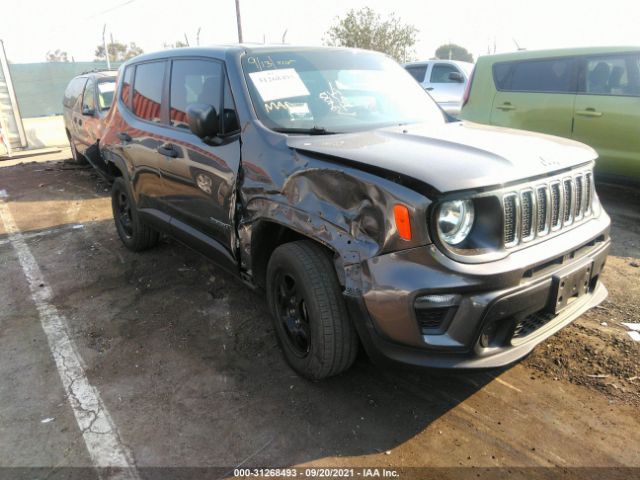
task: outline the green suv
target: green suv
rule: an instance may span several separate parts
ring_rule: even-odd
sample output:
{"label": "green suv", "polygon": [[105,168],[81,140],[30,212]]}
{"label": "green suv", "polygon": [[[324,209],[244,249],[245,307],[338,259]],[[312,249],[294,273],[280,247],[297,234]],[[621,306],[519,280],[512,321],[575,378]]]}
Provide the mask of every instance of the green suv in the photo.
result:
{"label": "green suv", "polygon": [[539,51],[522,51],[479,58],[470,85],[463,101],[461,118],[475,122],[540,132],[578,140],[593,147],[600,155],[595,173],[603,176],[640,182],[640,47],[600,47]]}

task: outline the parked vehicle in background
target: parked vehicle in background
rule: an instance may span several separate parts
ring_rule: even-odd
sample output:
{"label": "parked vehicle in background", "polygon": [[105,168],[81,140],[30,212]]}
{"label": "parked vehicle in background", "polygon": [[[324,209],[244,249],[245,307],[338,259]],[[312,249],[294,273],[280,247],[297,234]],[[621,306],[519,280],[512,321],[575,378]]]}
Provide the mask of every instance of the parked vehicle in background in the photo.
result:
{"label": "parked vehicle in background", "polygon": [[63,113],[66,132],[70,145],[73,158],[76,163],[84,163],[88,161],[101,170],[102,163],[99,154],[98,143],[103,131],[103,120],[111,106],[115,89],[117,71],[97,71],[87,73],[74,77],[67,86],[63,100]]}
{"label": "parked vehicle in background", "polygon": [[588,144],[600,154],[595,171],[601,176],[640,182],[640,47],[599,47],[541,51],[526,51],[482,57],[478,59],[468,97],[460,117],[476,122],[546,133],[574,139]]}
{"label": "parked vehicle in background", "polygon": [[591,148],[566,139],[454,121],[394,61],[379,53],[348,49],[242,45],[211,48],[183,48],[139,56],[122,65],[117,94],[99,145],[113,178],[112,203],[115,226],[123,245],[136,252],[153,247],[163,231],[195,249],[253,288],[264,290],[276,333],[288,364],[304,377],[319,379],[340,373],[352,364],[361,343],[372,357],[413,365],[449,368],[481,368],[501,366],[519,360],[539,343],[606,298],[607,291],[599,279],[609,247],[609,221],[594,190],[592,168],[596,154]]}
{"label": "parked vehicle in background", "polygon": [[450,60],[431,60],[408,63],[404,65],[405,69],[413,76],[442,108],[450,115],[457,116],[460,112],[464,93],[469,80],[472,74],[474,67],[474,63]]}

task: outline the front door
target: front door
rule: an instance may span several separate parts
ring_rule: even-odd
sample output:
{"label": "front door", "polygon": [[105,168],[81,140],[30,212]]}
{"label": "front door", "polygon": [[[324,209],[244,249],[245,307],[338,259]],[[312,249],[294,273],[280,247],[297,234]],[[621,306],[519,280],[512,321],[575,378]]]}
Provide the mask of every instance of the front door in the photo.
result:
{"label": "front door", "polygon": [[[169,100],[169,115],[170,127],[166,130],[161,171],[164,183],[162,201],[168,213],[172,218],[172,228],[176,236],[188,235],[197,239],[204,236],[214,240],[232,255],[235,238],[233,223],[235,207],[235,186],[240,163],[240,139],[233,100],[222,63],[214,60],[194,58],[190,59],[176,59],[172,61]],[[190,131],[186,112],[188,104],[212,105],[219,114],[220,136],[215,145],[205,142]],[[198,241],[208,243],[207,238]]]}
{"label": "front door", "polygon": [[448,77],[452,73],[459,73],[462,79],[466,76],[455,65],[447,63],[434,63],[431,68],[428,81],[426,88],[437,103],[441,104],[452,103],[460,103],[463,96],[465,85],[464,80],[460,81],[453,80]]}
{"label": "front door", "polygon": [[573,138],[591,146],[598,152],[599,156],[596,167],[599,172],[612,175],[631,176],[640,179],[640,55],[613,55],[585,58],[581,66],[580,86],[575,105]]}

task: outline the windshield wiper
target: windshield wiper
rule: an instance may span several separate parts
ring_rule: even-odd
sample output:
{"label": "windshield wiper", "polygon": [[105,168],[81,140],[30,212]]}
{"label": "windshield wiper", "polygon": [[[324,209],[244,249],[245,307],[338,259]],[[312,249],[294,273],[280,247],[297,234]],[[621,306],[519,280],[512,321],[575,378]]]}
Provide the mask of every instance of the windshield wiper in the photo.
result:
{"label": "windshield wiper", "polygon": [[326,130],[324,127],[319,127],[315,126],[311,128],[290,128],[280,127],[274,128],[271,130],[281,133],[292,133],[314,135],[327,135],[339,133]]}

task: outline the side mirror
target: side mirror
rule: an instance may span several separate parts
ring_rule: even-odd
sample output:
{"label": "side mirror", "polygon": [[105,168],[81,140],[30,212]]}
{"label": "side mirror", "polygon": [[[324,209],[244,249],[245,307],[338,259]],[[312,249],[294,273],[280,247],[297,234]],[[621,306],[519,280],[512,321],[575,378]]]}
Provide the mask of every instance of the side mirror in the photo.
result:
{"label": "side mirror", "polygon": [[464,79],[461,73],[457,72],[450,72],[448,78],[450,80],[454,82],[461,83],[465,82],[464,81]]}
{"label": "side mirror", "polygon": [[87,106],[83,106],[82,109],[82,115],[87,116],[94,116],[95,112],[95,109],[93,109]]}
{"label": "side mirror", "polygon": [[219,131],[219,122],[218,115],[215,108],[213,106],[206,104],[189,104],[186,110],[190,130],[196,135],[202,139],[216,137]]}

